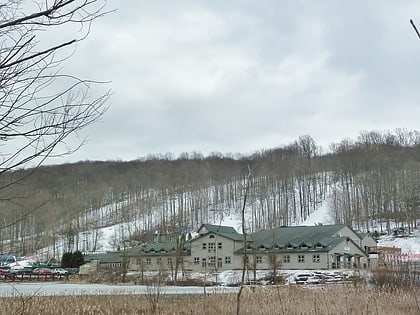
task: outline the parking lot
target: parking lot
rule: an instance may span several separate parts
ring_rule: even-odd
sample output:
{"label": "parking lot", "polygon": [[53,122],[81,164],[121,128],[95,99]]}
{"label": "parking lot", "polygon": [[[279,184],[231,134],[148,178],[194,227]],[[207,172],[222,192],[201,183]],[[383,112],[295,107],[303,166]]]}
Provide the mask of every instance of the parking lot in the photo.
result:
{"label": "parking lot", "polygon": [[68,278],[74,274],[74,273],[62,268],[26,268],[12,269],[0,268],[0,281],[57,281],[68,280]]}

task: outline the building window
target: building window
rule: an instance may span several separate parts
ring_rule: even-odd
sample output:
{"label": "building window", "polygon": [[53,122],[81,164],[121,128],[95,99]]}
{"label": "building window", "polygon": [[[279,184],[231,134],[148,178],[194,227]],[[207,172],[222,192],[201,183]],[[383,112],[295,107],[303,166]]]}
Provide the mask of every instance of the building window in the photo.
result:
{"label": "building window", "polygon": [[207,246],[207,244],[205,243],[202,244],[202,249],[205,250],[206,250]]}
{"label": "building window", "polygon": [[146,265],[151,265],[151,258],[146,258]]}
{"label": "building window", "polygon": [[298,255],[298,263],[305,263],[305,256],[303,255]]}
{"label": "building window", "polygon": [[211,256],[210,258],[209,256],[208,266],[211,267],[215,267],[216,265],[216,258],[215,256]]}
{"label": "building window", "polygon": [[202,267],[205,268],[206,268],[207,264],[206,263],[206,258],[202,258]]}
{"label": "building window", "polygon": [[231,256],[226,256],[225,259],[225,264],[231,264]]}
{"label": "building window", "polygon": [[161,257],[159,257],[155,260],[157,260],[157,264],[160,265],[161,265]]}
{"label": "building window", "polygon": [[313,255],[313,263],[320,263],[320,255]]}
{"label": "building window", "polygon": [[290,263],[290,255],[286,255],[284,256],[283,257],[283,263]]}
{"label": "building window", "polygon": [[210,243],[208,243],[208,252],[215,252],[216,250],[216,243],[212,242]]}
{"label": "building window", "polygon": [[200,262],[200,258],[198,257],[194,257],[194,264],[199,264]]}
{"label": "building window", "polygon": [[211,239],[215,238],[215,235],[209,235],[210,240]]}
{"label": "building window", "polygon": [[222,242],[218,242],[218,249],[222,249]]}
{"label": "building window", "polygon": [[168,258],[167,263],[168,265],[172,265],[172,258]]}
{"label": "building window", "polygon": [[218,257],[217,262],[217,266],[218,268],[222,268],[222,258],[220,257]]}

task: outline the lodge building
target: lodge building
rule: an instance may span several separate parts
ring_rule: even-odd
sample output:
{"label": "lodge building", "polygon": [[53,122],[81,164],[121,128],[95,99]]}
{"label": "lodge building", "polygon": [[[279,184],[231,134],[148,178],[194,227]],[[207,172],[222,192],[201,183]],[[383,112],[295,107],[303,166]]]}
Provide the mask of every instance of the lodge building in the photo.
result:
{"label": "lodge building", "polygon": [[232,227],[207,224],[202,224],[197,232],[197,236],[191,238],[184,234],[175,236],[161,237],[154,241],[139,247],[129,249],[124,255],[128,262],[128,271],[155,271],[159,270],[186,271],[216,271],[242,269],[244,260],[247,260],[247,268],[256,270],[289,269],[327,269],[350,268],[374,268],[375,264],[364,249],[369,247],[376,246],[376,240],[368,233],[358,233],[347,225],[330,225],[283,227],[260,231],[248,234],[245,247],[244,235],[239,233]]}

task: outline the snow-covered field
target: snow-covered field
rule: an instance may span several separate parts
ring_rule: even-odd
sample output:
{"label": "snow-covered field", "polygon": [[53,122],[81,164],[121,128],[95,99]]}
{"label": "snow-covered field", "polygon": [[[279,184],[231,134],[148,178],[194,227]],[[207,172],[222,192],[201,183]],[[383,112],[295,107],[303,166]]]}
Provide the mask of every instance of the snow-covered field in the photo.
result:
{"label": "snow-covered field", "polygon": [[[116,251],[119,245],[118,240],[126,238],[130,234],[130,230],[133,230],[133,224],[137,226],[141,226],[141,222],[129,222],[125,223],[121,223],[98,229],[94,232],[80,232],[79,239],[83,242],[79,246],[79,250],[88,252],[92,251],[91,246],[92,241],[88,241],[88,236],[95,233],[99,236],[95,247],[97,252]],[[378,246],[393,246],[401,248],[403,254],[420,254],[420,229],[416,229],[413,233],[406,237],[383,236],[378,242]],[[231,211],[223,212],[219,211],[213,213],[211,224],[217,224],[234,227],[240,233],[242,233],[242,229],[241,216],[239,212]],[[330,215],[330,211],[328,205],[328,199],[321,204],[319,208],[298,225],[309,226],[317,224],[334,224]],[[51,247],[42,249],[35,255],[29,258],[35,259],[42,257],[50,256],[54,252],[58,258],[65,252],[59,241],[54,249]],[[250,216],[250,211],[246,210],[246,217]],[[61,243],[65,243],[64,239]]]}
{"label": "snow-covered field", "polygon": [[[144,288],[141,286],[109,286],[105,285],[101,286],[57,284],[46,284],[40,285],[36,284],[36,291],[43,295],[56,294],[77,294],[90,293],[95,294],[99,292],[114,292],[144,294]],[[384,236],[378,241],[378,246],[393,246],[401,248],[403,254],[420,255],[420,228],[409,235],[404,237]],[[239,283],[242,276],[242,271],[236,270],[207,273],[199,273],[189,274],[188,277],[204,280],[208,283],[218,283],[225,287]],[[335,276],[344,279],[348,276],[353,276],[354,270],[315,271],[313,270],[279,270],[277,274],[284,278],[287,284],[294,284],[297,275],[302,274],[316,274],[316,276],[325,277]],[[101,251],[111,251],[115,250],[115,240],[118,235],[125,233],[124,230],[129,228],[123,223],[99,229],[100,237],[98,241],[98,249]],[[238,232],[242,233],[241,215],[238,213],[231,212],[227,213],[215,213],[214,222],[210,223],[234,227]],[[318,210],[314,212],[304,221],[299,225],[333,224],[329,214],[327,203],[324,203]],[[170,294],[186,294],[193,293],[198,294],[202,293],[203,287],[198,287],[177,289],[170,287],[165,287],[165,293]],[[257,271],[255,276],[252,270],[248,270],[246,276],[246,281],[260,280],[265,278],[269,275],[270,271]],[[19,292],[35,292],[32,284],[28,285],[23,284],[19,286]],[[2,293],[7,295],[13,294],[0,284],[0,289]],[[47,248],[42,251],[50,252],[51,248]],[[217,290],[213,287],[207,290]],[[229,289],[236,290],[234,287]]]}
{"label": "snow-covered field", "polygon": [[378,246],[383,246],[396,247],[401,248],[401,252],[404,254],[420,254],[420,229],[416,229],[409,235],[400,237],[390,236],[382,236],[378,242]]}

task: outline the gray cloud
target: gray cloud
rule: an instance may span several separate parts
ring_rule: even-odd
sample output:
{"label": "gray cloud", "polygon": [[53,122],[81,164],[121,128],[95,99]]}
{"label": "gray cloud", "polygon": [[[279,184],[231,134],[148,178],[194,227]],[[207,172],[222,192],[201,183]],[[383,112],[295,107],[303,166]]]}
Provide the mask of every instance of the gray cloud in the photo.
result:
{"label": "gray cloud", "polygon": [[72,62],[72,71],[82,76],[112,81],[111,86],[115,93],[112,99],[112,105],[101,122],[85,129],[81,135],[91,139],[80,151],[66,159],[72,161],[87,159],[132,159],[154,153],[201,151],[207,153],[214,151],[247,153],[286,144],[305,134],[311,135],[316,142],[324,146],[348,137],[354,138],[363,130],[382,130],[399,128],[416,129],[418,125],[416,117],[420,114],[419,92],[420,44],[409,24],[409,18],[417,19],[420,27],[420,3],[416,1],[395,2],[385,1],[354,1],[345,3],[328,0],[322,1],[133,1],[126,3],[110,1],[110,7],[117,7],[119,11],[94,23],[89,39],[80,44]]}

